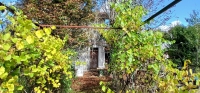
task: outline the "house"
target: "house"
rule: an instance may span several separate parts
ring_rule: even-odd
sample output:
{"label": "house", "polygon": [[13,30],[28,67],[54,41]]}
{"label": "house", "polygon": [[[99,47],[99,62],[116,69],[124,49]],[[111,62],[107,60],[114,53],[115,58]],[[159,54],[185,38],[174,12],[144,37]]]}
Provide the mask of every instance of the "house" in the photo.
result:
{"label": "house", "polygon": [[[92,70],[103,69],[105,69],[105,64],[109,62],[109,47],[106,42],[101,36],[96,29],[86,29],[91,31],[87,31],[88,39],[89,46],[85,48],[78,51],[78,60],[77,58],[75,66],[76,72],[76,76],[83,76],[84,72]],[[98,18],[95,19],[99,19],[94,23],[98,23],[105,22],[108,17],[106,14],[107,13],[98,13],[97,16]]]}

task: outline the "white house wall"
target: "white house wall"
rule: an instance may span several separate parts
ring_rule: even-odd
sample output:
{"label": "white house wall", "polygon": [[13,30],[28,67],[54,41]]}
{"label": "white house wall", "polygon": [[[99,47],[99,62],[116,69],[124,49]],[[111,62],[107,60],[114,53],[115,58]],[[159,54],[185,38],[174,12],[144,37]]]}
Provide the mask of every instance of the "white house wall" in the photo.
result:
{"label": "white house wall", "polygon": [[[77,70],[76,76],[83,76],[83,74],[84,72],[89,70],[90,68],[90,53],[91,49],[90,48],[86,48],[84,49],[80,51],[79,50],[78,59],[77,58],[76,62],[81,62],[85,65],[75,65],[75,66],[76,72]],[[99,47],[95,47],[93,48],[98,48],[98,68],[105,68],[104,63],[105,65],[105,51],[103,46],[97,46]]]}
{"label": "white house wall", "polygon": [[90,61],[90,48],[86,48],[78,52],[78,59],[74,62],[81,62],[81,65],[79,65],[75,64],[75,68],[77,72],[76,71],[76,76],[83,76],[83,73],[88,70],[89,64],[88,64]]}
{"label": "white house wall", "polygon": [[98,68],[104,68],[105,66],[104,67],[105,61],[105,51],[103,46],[99,46],[98,49]]}

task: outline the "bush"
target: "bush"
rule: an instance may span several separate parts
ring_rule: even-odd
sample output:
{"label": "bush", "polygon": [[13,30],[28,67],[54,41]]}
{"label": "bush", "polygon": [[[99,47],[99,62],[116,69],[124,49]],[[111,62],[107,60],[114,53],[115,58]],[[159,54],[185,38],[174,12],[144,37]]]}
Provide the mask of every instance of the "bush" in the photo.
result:
{"label": "bush", "polygon": [[[0,92],[19,92],[23,90],[29,93],[33,92],[33,91],[38,93],[51,92],[61,91],[60,88],[65,88],[65,91],[70,89],[70,81],[72,77],[72,73],[71,66],[72,62],[70,58],[74,53],[69,49],[63,50],[63,47],[67,38],[62,41],[59,37],[51,36],[51,32],[55,29],[55,26],[48,28],[39,29],[32,21],[27,19],[22,13],[22,12],[17,10],[17,12],[15,12],[16,16],[7,16],[10,23],[0,34]],[[5,7],[1,8],[1,5],[0,9],[5,9]]]}

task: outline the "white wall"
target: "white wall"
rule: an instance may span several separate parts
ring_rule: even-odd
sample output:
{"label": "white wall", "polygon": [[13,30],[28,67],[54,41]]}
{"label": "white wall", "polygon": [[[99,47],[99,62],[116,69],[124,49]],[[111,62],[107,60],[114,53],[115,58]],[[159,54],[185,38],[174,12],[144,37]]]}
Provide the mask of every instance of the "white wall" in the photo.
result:
{"label": "white wall", "polygon": [[105,68],[104,63],[105,65],[105,51],[103,46],[99,46],[98,49],[98,68]]}
{"label": "white wall", "polygon": [[[90,48],[86,48],[84,49],[80,51],[79,50],[78,59],[77,58],[76,62],[83,62],[86,64],[84,65],[75,65],[75,69],[77,70],[76,76],[83,76],[83,74],[84,72],[89,70],[90,68]],[[98,68],[105,68],[105,64],[104,66],[105,62],[105,51],[103,46],[97,46],[94,48],[98,48]]]}
{"label": "white wall", "polygon": [[76,61],[74,62],[81,62],[81,65],[77,65],[76,63],[75,68],[77,71],[76,76],[83,76],[83,73],[88,70],[89,64],[88,64],[90,61],[90,48],[86,48],[78,52],[78,57]]}

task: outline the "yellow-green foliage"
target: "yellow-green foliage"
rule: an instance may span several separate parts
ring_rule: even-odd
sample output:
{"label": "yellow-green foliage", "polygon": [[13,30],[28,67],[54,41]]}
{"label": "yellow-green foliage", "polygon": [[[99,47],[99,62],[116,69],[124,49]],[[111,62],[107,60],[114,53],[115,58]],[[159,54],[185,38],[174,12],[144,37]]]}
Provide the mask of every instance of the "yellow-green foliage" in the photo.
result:
{"label": "yellow-green foliage", "polygon": [[[40,29],[34,25],[32,21],[27,19],[21,12],[16,12],[17,16],[11,17],[7,16],[11,23],[8,25],[6,29],[1,29],[4,31],[0,33],[0,93],[10,93],[22,90],[28,92],[34,91],[36,93],[52,92],[57,89],[61,86],[61,80],[70,80],[72,77],[71,64],[70,57],[74,53],[67,50],[63,50],[63,47],[66,40],[61,40],[60,38],[51,36],[52,29],[56,29],[54,25],[50,28],[46,28]],[[1,5],[0,9],[4,9]],[[65,78],[62,77],[65,76]]]}
{"label": "yellow-green foliage", "polygon": [[196,93],[198,89],[200,80],[196,78],[199,78],[200,76],[200,74],[198,73],[193,73],[192,69],[188,67],[190,66],[187,66],[191,63],[190,60],[186,60],[184,63],[184,65],[181,70],[177,69],[172,67],[172,63],[169,62],[165,63],[165,68],[161,70],[165,73],[168,73],[163,77],[161,77],[157,75],[157,77],[155,74],[154,79],[157,81],[158,85],[158,86],[160,90],[159,92],[166,93],[182,93],[182,92],[186,93],[190,92],[188,93]]}
{"label": "yellow-green foliage", "polygon": [[[115,11],[116,9],[117,14],[114,26],[118,27],[122,27],[122,30],[103,30],[99,31],[107,41],[111,47],[111,61],[109,65],[110,67],[109,71],[111,72],[113,77],[112,81],[108,83],[101,82],[103,92],[111,93],[115,92],[116,93],[126,93],[124,92],[130,93],[134,92],[138,93],[145,93],[149,91],[151,92],[154,91],[160,93],[178,93],[182,91],[196,91],[192,89],[199,85],[191,85],[191,82],[188,83],[188,81],[194,81],[195,74],[190,69],[186,70],[187,64],[182,68],[184,69],[180,71],[172,66],[172,62],[164,58],[164,51],[162,48],[162,43],[172,43],[163,39],[163,33],[156,31],[146,31],[141,29],[143,24],[142,20],[142,16],[145,15],[145,9],[141,6],[132,6],[132,0],[129,0],[125,3],[118,3],[112,4]],[[137,80],[136,73],[141,70],[144,71],[144,77]],[[142,84],[135,85],[137,81],[142,81]],[[181,83],[179,82],[184,82],[184,86],[177,87]],[[163,77],[161,73],[162,73],[163,71]]]}

